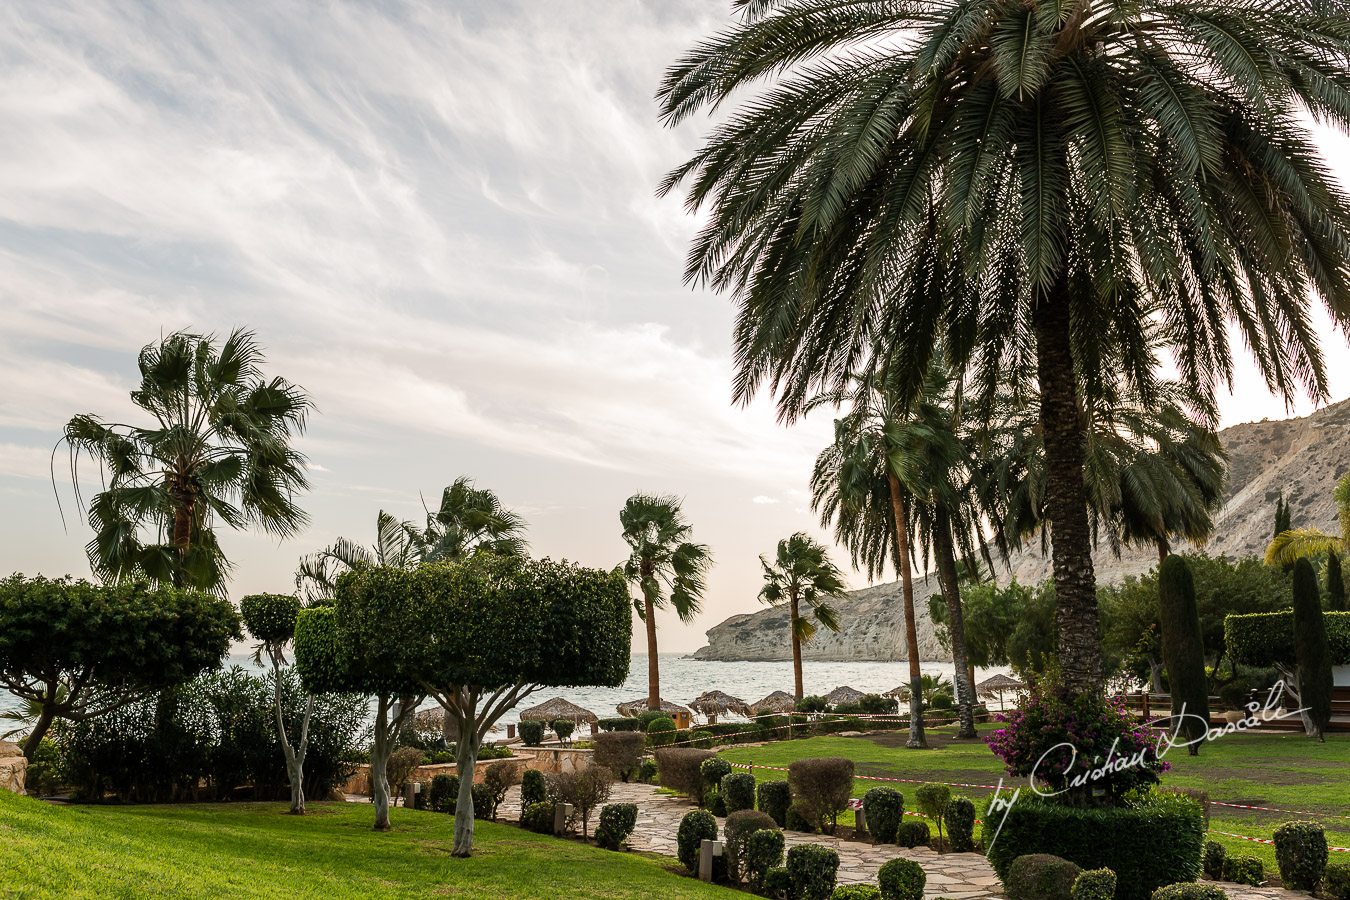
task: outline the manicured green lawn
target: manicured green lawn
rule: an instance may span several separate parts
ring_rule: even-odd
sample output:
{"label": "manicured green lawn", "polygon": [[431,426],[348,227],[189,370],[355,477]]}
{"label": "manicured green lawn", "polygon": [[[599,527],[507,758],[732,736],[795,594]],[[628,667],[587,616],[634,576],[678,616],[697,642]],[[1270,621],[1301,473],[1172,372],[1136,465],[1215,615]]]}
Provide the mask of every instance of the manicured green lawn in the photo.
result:
{"label": "manicured green lawn", "polygon": [[367,804],[312,804],[312,813],[302,818],[287,816],[285,804],[221,804],[182,806],[55,806],[0,791],[0,898],[7,900],[172,898],[374,900],[378,898],[498,898],[514,900],[565,898],[660,898],[666,900],[731,897],[731,892],[665,871],[674,861],[631,853],[616,853],[491,823],[478,823],[475,855],[469,860],[451,859],[452,819],[448,816],[398,809],[391,811],[393,833],[372,833],[373,809]]}
{"label": "manicured green lawn", "polygon": [[[1336,733],[1321,745],[1301,734],[1273,734],[1228,735],[1201,746],[1199,757],[1188,757],[1182,747],[1167,754],[1172,770],[1163,777],[1163,784],[1205,789],[1212,800],[1309,812],[1325,827],[1329,844],[1350,848],[1350,819],[1335,816],[1350,816],[1350,735]],[[911,750],[904,747],[905,733],[884,733],[858,737],[822,737],[722,751],[730,762],[785,767],[794,759],[842,755],[855,761],[855,773],[930,781],[996,784],[1001,775],[1009,783],[1001,762],[982,741],[953,741],[950,728],[929,730],[933,750]],[[1214,830],[1267,839],[1281,822],[1308,817],[1211,805],[1210,827]],[[1276,860],[1271,846],[1210,834],[1230,852],[1259,856],[1273,872]],[[979,803],[993,792],[974,788],[953,788],[954,794],[966,794]],[[917,784],[890,784],[907,796],[907,810],[916,808],[910,797]],[[861,796],[880,781],[855,780],[854,796]],[[757,780],[786,777],[785,773],[756,769]],[[1332,853],[1332,861],[1350,865],[1350,853]],[[982,734],[998,726],[980,726]]]}

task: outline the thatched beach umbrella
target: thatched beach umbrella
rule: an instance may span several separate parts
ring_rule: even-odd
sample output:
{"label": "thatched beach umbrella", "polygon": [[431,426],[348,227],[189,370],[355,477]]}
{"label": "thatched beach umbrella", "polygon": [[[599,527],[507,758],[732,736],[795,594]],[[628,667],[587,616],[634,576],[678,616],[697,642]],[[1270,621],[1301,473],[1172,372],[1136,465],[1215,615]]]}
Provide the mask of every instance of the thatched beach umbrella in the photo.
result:
{"label": "thatched beach umbrella", "polygon": [[976,685],[977,694],[986,697],[992,697],[997,696],[1001,708],[1003,704],[1003,691],[1026,689],[1025,684],[1002,674],[996,674]]}
{"label": "thatched beach umbrella", "polygon": [[[627,717],[635,717],[648,710],[649,706],[646,697],[636,700],[618,704],[616,708],[620,715]],[[673,716],[676,713],[681,711],[688,712],[688,708],[663,700],[659,701],[661,711]]]}
{"label": "thatched beach umbrella", "polygon": [[841,686],[836,688],[827,695],[825,699],[831,706],[848,703],[855,703],[859,702],[865,693],[848,686]]}
{"label": "thatched beach umbrella", "polygon": [[584,723],[591,724],[598,722],[598,716],[594,713],[560,697],[556,697],[544,703],[523,711],[519,715],[520,720],[541,720],[547,722],[561,719],[571,721],[578,724]]}
{"label": "thatched beach umbrella", "polygon": [[893,689],[882,694],[883,697],[900,701],[907,701],[910,696],[910,688],[906,685],[900,685]]}
{"label": "thatched beach umbrella", "polygon": [[792,711],[795,706],[795,697],[781,690],[772,693],[749,707],[753,715],[774,714],[782,714]]}
{"label": "thatched beach umbrella", "polygon": [[705,716],[718,716],[730,713],[743,716],[749,716],[751,712],[750,706],[744,701],[719,690],[713,690],[702,694],[689,704],[689,708]]}

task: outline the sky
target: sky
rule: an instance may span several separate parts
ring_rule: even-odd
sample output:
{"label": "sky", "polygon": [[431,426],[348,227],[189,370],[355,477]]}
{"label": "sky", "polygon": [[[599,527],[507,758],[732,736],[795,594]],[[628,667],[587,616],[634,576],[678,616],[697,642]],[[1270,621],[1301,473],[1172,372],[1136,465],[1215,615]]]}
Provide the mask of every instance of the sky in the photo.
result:
{"label": "sky", "polygon": [[[223,333],[241,325],[255,330],[267,353],[267,371],[303,385],[318,407],[298,446],[310,459],[313,489],[300,500],[313,521],[302,535],[283,543],[261,534],[223,533],[222,545],[237,567],[230,594],[290,590],[298,557],[343,537],[370,544],[378,510],[417,519],[455,477],[467,473],[528,519],[532,553],[608,568],[625,558],[617,511],[637,491],[675,494],[716,561],[702,613],[688,626],[661,614],[662,650],[696,650],[705,630],[730,615],[758,609],[759,557],[798,529],[826,538],[807,502],[810,465],[832,429],[825,412],[790,429],[779,426],[766,396],[745,407],[731,405],[731,306],[724,297],[682,284],[683,256],[698,225],[675,196],[657,199],[655,185],[698,146],[707,118],[664,129],[652,98],[663,69],[697,40],[729,22],[729,4],[705,0],[225,4],[213,2],[55,4],[15,0],[0,5],[0,510],[0,572],[89,575],[83,546],[91,538],[59,455],[54,485],[51,456],[65,421],[78,412],[125,420],[140,347],[175,329]],[[1246,367],[1222,405],[1223,425],[1309,412],[1306,400],[1290,410]],[[1344,337],[1319,316],[1336,400],[1350,395],[1350,359]],[[1350,185],[1350,140],[1324,132],[1318,137],[1339,178]]]}

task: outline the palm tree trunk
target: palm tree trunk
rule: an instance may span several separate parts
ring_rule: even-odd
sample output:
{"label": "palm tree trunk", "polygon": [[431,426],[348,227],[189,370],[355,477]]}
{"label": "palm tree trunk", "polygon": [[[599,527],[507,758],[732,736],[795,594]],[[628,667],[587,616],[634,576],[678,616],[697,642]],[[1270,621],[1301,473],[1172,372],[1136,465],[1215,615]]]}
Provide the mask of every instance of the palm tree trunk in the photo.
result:
{"label": "palm tree trunk", "polygon": [[1159,555],[1159,564],[1161,565],[1171,553],[1170,544],[1165,536],[1161,536],[1156,539]]}
{"label": "palm tree trunk", "polygon": [[954,668],[954,687],[957,695],[959,726],[957,738],[976,738],[973,717],[974,694],[964,636],[963,616],[951,529],[950,517],[945,506],[939,503],[935,505],[933,539],[939,579],[948,610],[948,623],[951,639]]}
{"label": "palm tree trunk", "polygon": [[48,731],[55,717],[55,712],[50,704],[44,703],[37,721],[22,744],[21,751],[26,760],[31,761],[43,738]]}
{"label": "palm tree trunk", "polygon": [[927,748],[924,734],[920,686],[921,676],[909,549],[907,516],[902,492],[897,478],[888,472],[888,477],[894,514],[897,550],[897,564],[901,576],[910,682],[910,726],[907,748]]}
{"label": "palm tree trunk", "polygon": [[661,709],[655,614],[655,610],[650,598],[645,598],[645,618],[647,635],[649,682],[648,710],[657,710]]}
{"label": "palm tree trunk", "polygon": [[1057,597],[1057,651],[1064,686],[1073,694],[1099,690],[1103,684],[1103,665],[1086,490],[1083,478],[1085,428],[1080,407],[1070,332],[1069,287],[1063,276],[1048,294],[1041,297],[1032,315],[1037,342],[1037,368],[1041,399],[1041,417],[1046,463],[1046,500],[1052,545],[1053,571]]}
{"label": "palm tree trunk", "polygon": [[795,625],[798,614],[798,600],[795,590],[791,593],[789,626],[792,648],[794,675],[795,699],[799,702],[803,697],[804,693],[803,688],[802,663],[800,643]]}

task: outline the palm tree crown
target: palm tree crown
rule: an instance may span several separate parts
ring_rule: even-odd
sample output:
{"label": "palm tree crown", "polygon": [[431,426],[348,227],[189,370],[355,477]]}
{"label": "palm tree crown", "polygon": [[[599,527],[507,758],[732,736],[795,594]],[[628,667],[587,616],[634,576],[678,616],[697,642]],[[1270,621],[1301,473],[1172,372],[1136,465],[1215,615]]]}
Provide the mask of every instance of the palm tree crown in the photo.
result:
{"label": "palm tree crown", "polygon": [[421,563],[419,532],[409,523],[381,510],[377,516],[376,542],[371,549],[344,538],[340,537],[331,545],[301,559],[295,577],[297,591],[306,603],[332,599],[335,595],[337,578],[345,571],[363,566],[384,566],[396,568],[411,568]]}
{"label": "palm tree crown", "polygon": [[221,592],[230,566],[218,543],[214,523],[218,519],[235,529],[255,527],[282,538],[294,536],[308,521],[294,496],[308,487],[304,457],[292,447],[292,438],[303,432],[312,403],[302,389],[277,376],[267,380],[262,371],[263,355],[252,332],[237,329],[224,340],[179,331],[143,348],[139,355],[140,387],[131,393],[132,402],[154,420],[152,427],[108,422],[93,415],[77,415],[66,424],[63,440],[70,448],[72,477],[78,493],[78,461],[83,452],[97,460],[107,472],[106,488],[89,503],[88,519],[96,534],[86,549],[95,575],[106,582],[141,577],[178,586]]}
{"label": "palm tree crown", "polygon": [[817,630],[816,623],[801,612],[804,606],[819,624],[832,631],[839,631],[837,613],[829,601],[844,598],[846,586],[842,572],[829,558],[825,547],[805,533],[799,532],[778,543],[776,555],[772,565],[764,556],[760,557],[765,583],[759,594],[761,601],[776,606],[786,604],[789,608],[789,629],[793,655],[796,697],[799,701],[803,694],[800,644],[811,641]]}
{"label": "palm tree crown", "polygon": [[460,561],[480,550],[500,555],[526,556],[529,544],[524,538],[526,524],[523,517],[504,506],[493,490],[476,488],[472,479],[461,475],[449,486],[444,489],[440,506],[433,512],[428,509],[426,527],[418,537],[418,551],[423,562]]}

